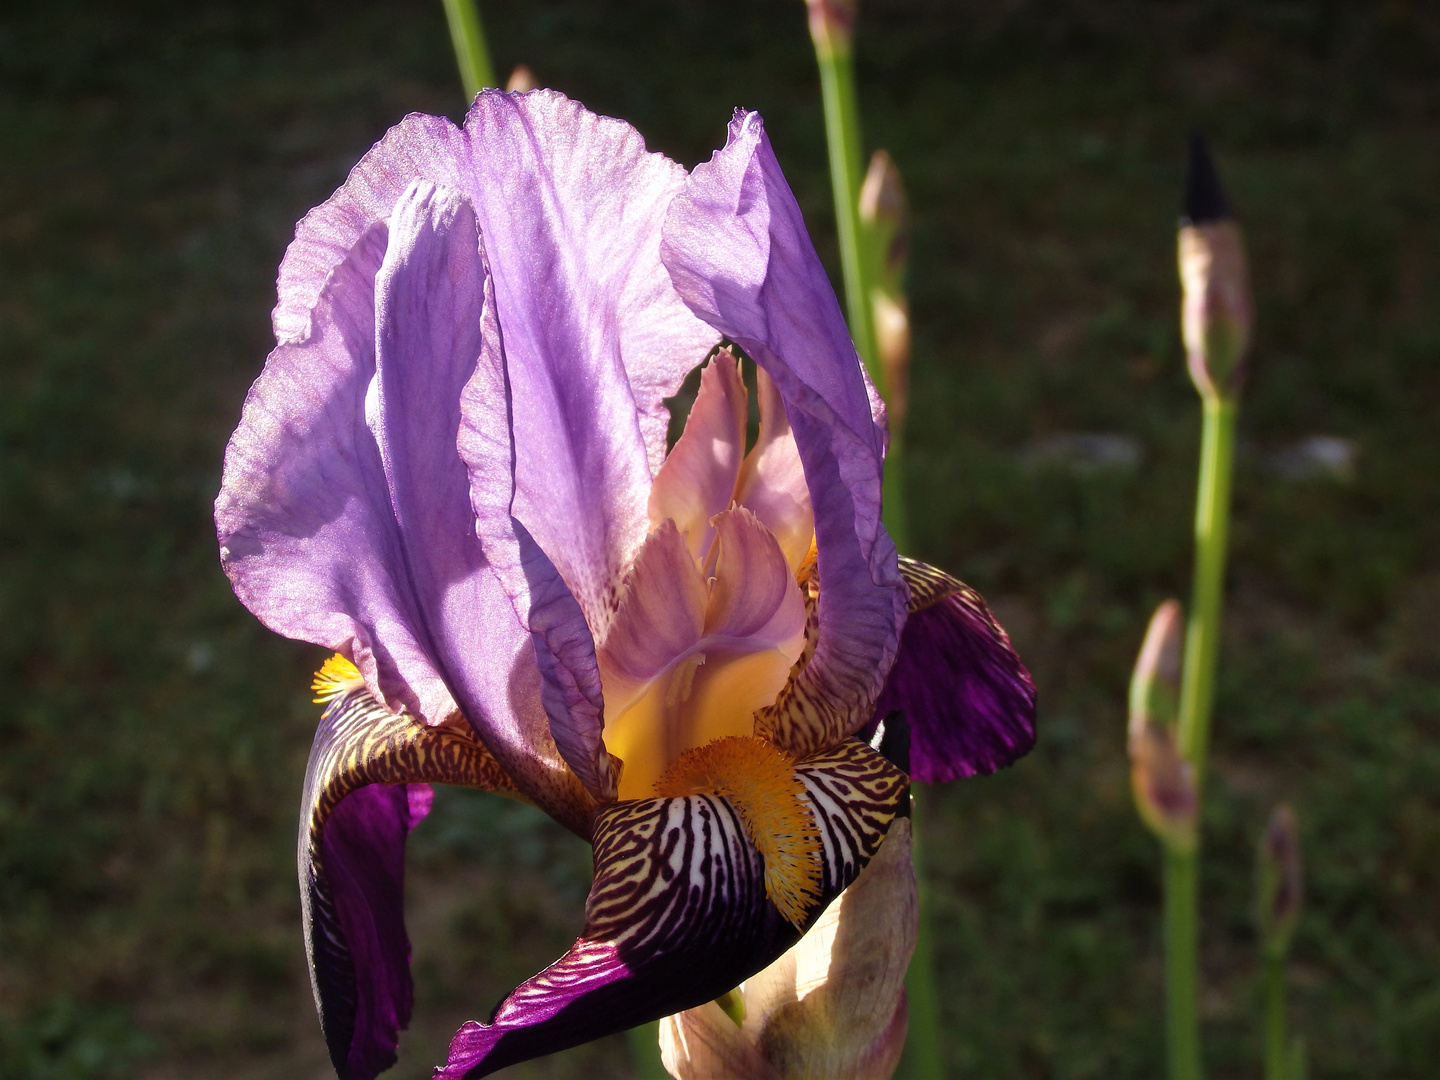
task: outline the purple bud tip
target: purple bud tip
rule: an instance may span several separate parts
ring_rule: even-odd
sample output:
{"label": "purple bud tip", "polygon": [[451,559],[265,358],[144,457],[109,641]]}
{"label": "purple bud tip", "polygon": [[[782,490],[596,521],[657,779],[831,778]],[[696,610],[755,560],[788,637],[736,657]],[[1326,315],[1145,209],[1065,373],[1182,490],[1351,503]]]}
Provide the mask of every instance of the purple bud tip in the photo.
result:
{"label": "purple bud tip", "polygon": [[1229,219],[1235,215],[1222,186],[1206,141],[1199,128],[1191,130],[1181,224],[1199,226]]}

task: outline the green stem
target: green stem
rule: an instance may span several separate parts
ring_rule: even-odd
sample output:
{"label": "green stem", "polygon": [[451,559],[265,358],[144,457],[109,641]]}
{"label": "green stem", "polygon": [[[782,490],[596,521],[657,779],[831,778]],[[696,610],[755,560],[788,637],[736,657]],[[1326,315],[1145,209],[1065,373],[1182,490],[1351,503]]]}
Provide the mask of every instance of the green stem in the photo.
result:
{"label": "green stem", "polygon": [[1280,951],[1267,948],[1264,959],[1264,1020],[1265,1042],[1265,1080],[1295,1080],[1291,1076],[1291,1048],[1287,1040],[1286,1015],[1285,956]]}
{"label": "green stem", "polygon": [[924,831],[919,827],[922,805],[930,800],[928,792],[922,796],[921,784],[911,784],[914,803],[912,810],[912,850],[919,891],[919,923],[915,950],[906,977],[909,1017],[907,1039],[908,1075],[921,1080],[938,1080],[945,1075],[933,954],[934,944],[931,931],[933,897],[924,872],[926,852],[921,840]]}
{"label": "green stem", "polygon": [[[1201,458],[1195,522],[1196,549],[1193,593],[1187,629],[1178,726],[1180,748],[1194,771],[1198,815],[1203,804],[1203,787],[1219,647],[1237,406],[1235,400],[1206,395],[1204,402]],[[1167,850],[1165,854],[1165,935],[1168,1054],[1171,1080],[1199,1080],[1203,1074],[1199,1028],[1198,889],[1199,848],[1188,854]]]}
{"label": "green stem", "polygon": [[[874,269],[868,246],[868,234],[860,219],[859,202],[863,164],[862,144],[851,47],[847,43],[816,47],[824,109],[831,180],[849,326],[854,345],[882,398],[888,399],[888,390],[876,339],[872,304]],[[893,541],[901,551],[908,550],[908,525],[901,477],[903,453],[899,432],[894,432],[886,460],[883,492],[884,522]]]}
{"label": "green stem", "polygon": [[1182,752],[1194,769],[1197,795],[1202,794],[1219,648],[1224,578],[1229,530],[1230,498],[1237,406],[1235,400],[1208,396],[1204,400],[1202,447],[1195,524],[1196,553],[1192,601],[1187,628],[1178,735]]}
{"label": "green stem", "polygon": [[1184,853],[1167,849],[1164,853],[1164,922],[1167,1048],[1170,1080],[1200,1080],[1201,1074],[1198,1014],[1198,947],[1197,894],[1198,861],[1197,852]]}
{"label": "green stem", "polygon": [[659,1022],[653,1022],[627,1030],[626,1036],[629,1048],[632,1066],[636,1080],[670,1080],[670,1075],[663,1066],[659,1051]]}
{"label": "green stem", "polygon": [[497,86],[475,0],[443,0],[450,32],[462,80],[468,99],[472,101],[483,88]]}

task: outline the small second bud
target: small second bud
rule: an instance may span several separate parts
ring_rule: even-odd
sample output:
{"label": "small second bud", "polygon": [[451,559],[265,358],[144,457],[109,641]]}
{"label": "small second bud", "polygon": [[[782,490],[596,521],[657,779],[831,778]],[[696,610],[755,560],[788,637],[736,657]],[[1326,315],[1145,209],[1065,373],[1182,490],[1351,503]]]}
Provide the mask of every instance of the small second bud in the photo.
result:
{"label": "small second bud", "polygon": [[1181,852],[1194,851],[1198,832],[1198,802],[1192,765],[1185,759],[1178,743],[1177,722],[1184,634],[1183,613],[1180,603],[1172,599],[1161,604],[1152,617],[1131,679],[1128,742],[1133,793],[1137,809],[1143,821],[1169,849]]}

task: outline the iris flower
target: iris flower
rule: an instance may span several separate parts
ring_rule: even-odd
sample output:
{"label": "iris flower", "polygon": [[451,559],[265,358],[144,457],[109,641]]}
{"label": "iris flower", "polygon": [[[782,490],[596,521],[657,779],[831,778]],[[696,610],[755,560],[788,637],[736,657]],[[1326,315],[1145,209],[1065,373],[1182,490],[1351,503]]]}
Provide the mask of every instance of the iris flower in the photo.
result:
{"label": "iris flower", "polygon": [[[1008,640],[973,591],[932,569],[898,558],[879,516],[885,420],[757,114],[737,112],[725,147],[692,172],[647,149],[636,130],[551,92],[481,94],[463,125],[415,114],[388,132],[330,199],[303,219],[280,267],[274,348],[228,448],[216,515],[223,564],[241,601],[274,631],[336,650],[315,683],[325,706],[306,775],[298,853],[306,945],[324,1037],[341,1078],[371,1078],[391,1064],[412,1000],[402,906],[404,842],[441,782],[494,790],[531,802],[593,845],[594,875],[582,933],[567,953],[454,1036],[443,1078],[467,1078],[700,1005],[728,993],[790,949],[864,868],[908,803],[909,775],[864,741],[881,717],[903,713],[911,731],[915,777],[938,780],[999,768],[1031,745],[1034,691]],[[668,399],[702,363],[699,391],[680,439],[667,451]],[[745,358],[756,367],[759,436],[747,450]]]}

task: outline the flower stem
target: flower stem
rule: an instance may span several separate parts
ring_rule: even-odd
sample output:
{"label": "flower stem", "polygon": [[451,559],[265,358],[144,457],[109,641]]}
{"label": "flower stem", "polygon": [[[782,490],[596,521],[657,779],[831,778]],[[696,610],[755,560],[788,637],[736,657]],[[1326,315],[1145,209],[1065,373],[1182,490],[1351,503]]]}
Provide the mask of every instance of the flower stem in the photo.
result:
{"label": "flower stem", "polygon": [[635,1080],[670,1080],[670,1075],[661,1062],[659,1051],[659,1022],[653,1022],[627,1030],[626,1034]]}
{"label": "flower stem", "polygon": [[[1203,787],[1219,647],[1237,408],[1235,399],[1209,393],[1203,397],[1203,430],[1195,525],[1196,552],[1192,603],[1187,627],[1178,726],[1180,749],[1193,768],[1198,815],[1203,804]],[[1171,1080],[1199,1080],[1203,1074],[1199,1033],[1198,886],[1199,845],[1193,852],[1165,851],[1165,938],[1168,1054]]]}
{"label": "flower stem", "polygon": [[1198,861],[1197,852],[1180,852],[1166,848],[1164,855],[1164,921],[1167,1045],[1170,1080],[1199,1080],[1201,1073],[1198,1014],[1198,974],[1197,891]]}
{"label": "flower stem", "polygon": [[1265,1080],[1297,1080],[1290,1076],[1292,1049],[1287,1040],[1286,1017],[1285,956],[1280,950],[1267,948],[1264,959],[1264,974]]}
{"label": "flower stem", "polygon": [[943,1050],[939,1025],[939,1010],[933,956],[934,940],[931,932],[933,897],[925,871],[925,856],[928,849],[920,841],[925,831],[919,827],[922,805],[929,802],[928,790],[922,795],[921,785],[912,783],[912,850],[918,886],[919,911],[916,947],[906,978],[909,1017],[907,1039],[908,1074],[918,1080],[941,1080],[945,1075]]}
{"label": "flower stem", "polygon": [[[881,397],[890,400],[876,338],[872,305],[874,265],[859,207],[863,158],[852,48],[847,39],[815,43],[824,108],[831,181],[849,327],[855,347]],[[884,470],[883,497],[885,527],[901,551],[908,549],[908,529],[902,480],[903,447],[899,432],[893,432]]]}
{"label": "flower stem", "polygon": [[471,102],[483,88],[497,86],[475,0],[443,0],[450,32],[463,85],[468,98]]}
{"label": "flower stem", "polygon": [[1197,793],[1202,795],[1219,647],[1223,589],[1229,530],[1230,499],[1237,406],[1236,401],[1219,396],[1204,397],[1202,448],[1195,525],[1196,557],[1191,608],[1187,629],[1178,732],[1181,749],[1194,768]]}

